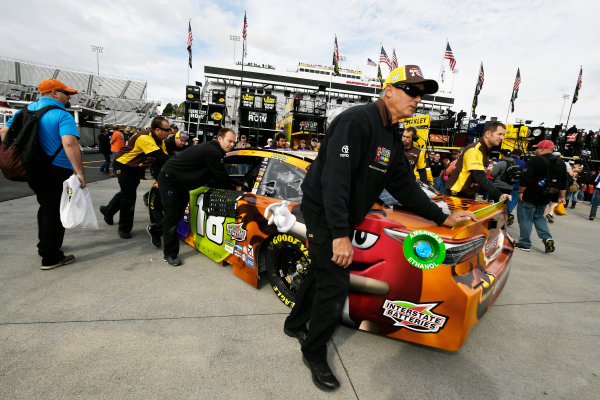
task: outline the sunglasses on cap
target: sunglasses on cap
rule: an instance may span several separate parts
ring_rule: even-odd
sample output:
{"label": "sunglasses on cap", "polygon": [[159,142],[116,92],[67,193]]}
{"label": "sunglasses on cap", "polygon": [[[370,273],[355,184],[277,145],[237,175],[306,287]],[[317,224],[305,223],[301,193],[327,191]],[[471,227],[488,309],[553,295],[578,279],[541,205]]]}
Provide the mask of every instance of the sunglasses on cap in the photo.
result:
{"label": "sunglasses on cap", "polygon": [[71,95],[72,97],[72,94],[64,90],[60,89],[56,89],[56,91],[64,94],[70,97]]}
{"label": "sunglasses on cap", "polygon": [[402,84],[393,84],[393,86],[402,90],[409,96],[414,98],[419,97],[423,98],[424,94],[424,93],[421,89],[417,87],[412,85]]}

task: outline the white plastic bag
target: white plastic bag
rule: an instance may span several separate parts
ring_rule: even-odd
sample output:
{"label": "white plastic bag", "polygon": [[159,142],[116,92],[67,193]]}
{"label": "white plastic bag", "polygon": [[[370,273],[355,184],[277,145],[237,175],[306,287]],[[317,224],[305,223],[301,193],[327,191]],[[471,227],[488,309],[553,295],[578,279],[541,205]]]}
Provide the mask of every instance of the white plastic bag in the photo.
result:
{"label": "white plastic bag", "polygon": [[63,182],[63,189],[60,206],[60,216],[63,227],[68,228],[79,226],[86,228],[98,229],[98,224],[89,192],[86,188],[81,189],[81,184],[75,173]]}

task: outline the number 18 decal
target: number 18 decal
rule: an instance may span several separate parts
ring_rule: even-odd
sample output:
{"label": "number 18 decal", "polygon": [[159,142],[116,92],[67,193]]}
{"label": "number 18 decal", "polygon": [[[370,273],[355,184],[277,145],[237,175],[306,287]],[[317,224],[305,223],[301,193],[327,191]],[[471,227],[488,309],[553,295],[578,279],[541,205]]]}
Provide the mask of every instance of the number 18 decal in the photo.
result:
{"label": "number 18 decal", "polygon": [[224,228],[225,216],[216,216],[208,215],[205,222],[206,214],[203,207],[204,194],[200,194],[197,199],[197,206],[198,208],[196,225],[197,227],[197,235],[205,237],[214,243],[219,245],[223,244]]}

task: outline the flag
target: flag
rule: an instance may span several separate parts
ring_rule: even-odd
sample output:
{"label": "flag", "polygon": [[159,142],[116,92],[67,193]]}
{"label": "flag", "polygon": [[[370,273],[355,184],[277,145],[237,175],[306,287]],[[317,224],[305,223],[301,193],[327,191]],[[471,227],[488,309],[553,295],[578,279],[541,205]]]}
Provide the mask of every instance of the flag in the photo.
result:
{"label": "flag", "polygon": [[455,59],[452,51],[450,47],[449,42],[447,42],[447,45],[444,57],[444,59],[448,59],[449,60],[450,70],[454,72],[456,64],[456,60]]}
{"label": "flag", "polygon": [[367,60],[367,65],[372,66],[377,66],[377,65],[374,61],[369,58]]}
{"label": "flag", "polygon": [[392,69],[394,69],[398,68],[398,62],[395,51],[395,47],[393,50],[392,63]]}
{"label": "flag", "polygon": [[333,57],[333,75],[335,76],[339,75],[339,50],[337,42],[337,36],[335,36],[334,44]]}
{"label": "flag", "polygon": [[378,70],[377,75],[381,85],[383,85],[383,81],[381,69],[380,64],[378,66]]}
{"label": "flag", "polygon": [[390,69],[390,71],[393,70],[392,65],[392,64],[385,51],[382,45],[381,49],[380,58],[380,62],[383,62],[387,64]]}
{"label": "flag", "polygon": [[442,66],[442,67],[440,75],[441,82],[444,83],[445,77],[445,69],[443,65]]}
{"label": "flag", "polygon": [[247,56],[247,29],[248,25],[247,22],[246,13],[245,11],[244,19],[242,37],[243,35],[243,55],[246,56]]}
{"label": "flag", "polygon": [[520,69],[518,67],[517,73],[513,87],[513,92],[511,98],[511,112],[514,112],[514,102],[518,96],[518,92],[521,81],[520,73]]}
{"label": "flag", "polygon": [[189,55],[189,67],[192,68],[192,43],[193,39],[191,27],[191,20],[189,21],[188,30],[187,48]]}
{"label": "flag", "polygon": [[475,93],[472,106],[472,117],[475,119],[476,115],[475,111],[478,104],[478,96],[482,88],[482,86],[484,82],[484,71],[482,62],[481,62],[479,74],[478,79],[475,90]]}
{"label": "flag", "polygon": [[578,99],[580,88],[581,90],[582,82],[582,67],[580,67],[580,72],[578,78],[578,79],[573,97],[572,103],[576,103]]}

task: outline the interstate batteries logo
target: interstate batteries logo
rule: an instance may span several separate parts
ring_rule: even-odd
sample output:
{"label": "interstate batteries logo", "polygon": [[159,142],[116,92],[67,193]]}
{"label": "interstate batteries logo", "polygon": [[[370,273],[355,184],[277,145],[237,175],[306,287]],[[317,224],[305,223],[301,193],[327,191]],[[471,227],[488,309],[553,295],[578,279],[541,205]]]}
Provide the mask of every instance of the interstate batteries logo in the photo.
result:
{"label": "interstate batteries logo", "polygon": [[227,224],[226,229],[227,233],[233,240],[238,241],[244,241],[246,237],[247,232],[246,230],[242,228],[243,223],[229,223],[231,224]]}
{"label": "interstate batteries logo", "polygon": [[447,321],[447,317],[432,312],[433,308],[441,303],[436,303],[416,304],[411,302],[400,300],[386,300],[383,306],[383,315],[393,320],[395,326],[408,329],[416,332],[427,333],[436,333],[443,328]]}

